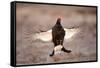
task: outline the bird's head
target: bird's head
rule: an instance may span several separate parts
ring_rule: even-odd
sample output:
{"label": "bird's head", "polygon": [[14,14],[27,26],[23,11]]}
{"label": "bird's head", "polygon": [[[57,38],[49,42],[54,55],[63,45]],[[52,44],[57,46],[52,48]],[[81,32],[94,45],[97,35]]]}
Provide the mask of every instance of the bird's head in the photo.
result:
{"label": "bird's head", "polygon": [[61,18],[59,18],[61,17],[57,18],[57,20],[56,24],[59,24],[60,26],[61,22]]}

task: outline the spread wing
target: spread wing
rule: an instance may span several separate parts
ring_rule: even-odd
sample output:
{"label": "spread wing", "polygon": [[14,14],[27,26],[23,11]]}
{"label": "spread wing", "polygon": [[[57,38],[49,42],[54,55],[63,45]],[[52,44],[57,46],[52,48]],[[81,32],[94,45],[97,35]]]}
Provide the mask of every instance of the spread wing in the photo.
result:
{"label": "spread wing", "polygon": [[63,39],[67,40],[71,38],[76,34],[79,32],[79,28],[68,29],[64,28],[65,32],[65,38]]}
{"label": "spread wing", "polygon": [[[47,41],[51,41],[52,39],[52,30],[49,30],[45,32],[37,33],[33,35],[33,39],[36,40],[38,39],[45,42]],[[64,28],[65,32],[65,38],[63,39],[68,40],[69,39],[77,33],[78,33],[79,29],[74,29],[76,28],[70,29],[68,29]]]}
{"label": "spread wing", "polygon": [[33,35],[33,39],[36,40],[38,39],[45,42],[47,41],[51,41],[52,39],[52,33],[51,35],[52,31],[53,30],[47,30],[49,31],[38,33],[37,33]]}

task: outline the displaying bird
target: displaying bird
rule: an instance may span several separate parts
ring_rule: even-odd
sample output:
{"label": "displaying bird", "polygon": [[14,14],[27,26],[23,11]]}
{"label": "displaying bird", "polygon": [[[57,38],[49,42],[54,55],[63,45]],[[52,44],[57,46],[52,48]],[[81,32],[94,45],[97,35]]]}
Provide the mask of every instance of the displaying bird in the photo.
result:
{"label": "displaying bird", "polygon": [[52,27],[53,28],[45,32],[37,33],[34,35],[33,34],[33,38],[34,40],[39,39],[46,42],[47,41],[52,41],[54,44],[54,48],[51,54],[49,55],[52,56],[55,54],[56,54],[56,52],[64,51],[65,52],[70,53],[71,51],[72,50],[68,50],[64,48],[63,44],[64,40],[65,40],[65,41],[69,39],[77,33],[78,33],[79,30],[75,28],[69,29],[63,28],[63,26],[61,24],[61,18],[58,18],[55,25]]}

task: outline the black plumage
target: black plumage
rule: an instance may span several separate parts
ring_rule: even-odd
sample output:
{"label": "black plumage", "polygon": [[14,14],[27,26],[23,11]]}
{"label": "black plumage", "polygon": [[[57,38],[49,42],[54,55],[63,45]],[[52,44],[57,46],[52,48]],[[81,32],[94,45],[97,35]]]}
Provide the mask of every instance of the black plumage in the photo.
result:
{"label": "black plumage", "polygon": [[[52,29],[52,42],[53,42],[55,47],[59,45],[62,45],[63,46],[63,40],[64,42],[65,31],[61,24],[61,18],[58,18],[56,23],[54,27]],[[70,53],[72,51],[68,50],[67,50],[63,47],[62,48],[61,50],[65,52]],[[54,54],[54,49],[51,55],[50,53],[50,56],[53,56]]]}
{"label": "black plumage", "polygon": [[61,20],[62,19],[58,18],[56,24],[55,25],[52,29],[52,40],[55,46],[60,45],[60,44],[63,45],[64,35],[65,37],[65,31],[61,24]]}

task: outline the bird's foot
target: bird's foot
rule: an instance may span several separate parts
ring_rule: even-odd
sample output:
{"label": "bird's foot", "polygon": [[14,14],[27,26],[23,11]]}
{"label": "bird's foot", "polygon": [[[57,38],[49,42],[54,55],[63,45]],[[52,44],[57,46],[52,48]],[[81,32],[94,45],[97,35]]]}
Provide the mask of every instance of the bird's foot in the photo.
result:
{"label": "bird's foot", "polygon": [[48,55],[52,57],[54,55],[52,54]]}
{"label": "bird's foot", "polygon": [[64,52],[70,53],[71,51],[72,50],[67,50]]}
{"label": "bird's foot", "polygon": [[70,50],[68,50],[63,47],[62,50],[63,51],[69,53],[72,51]]}

